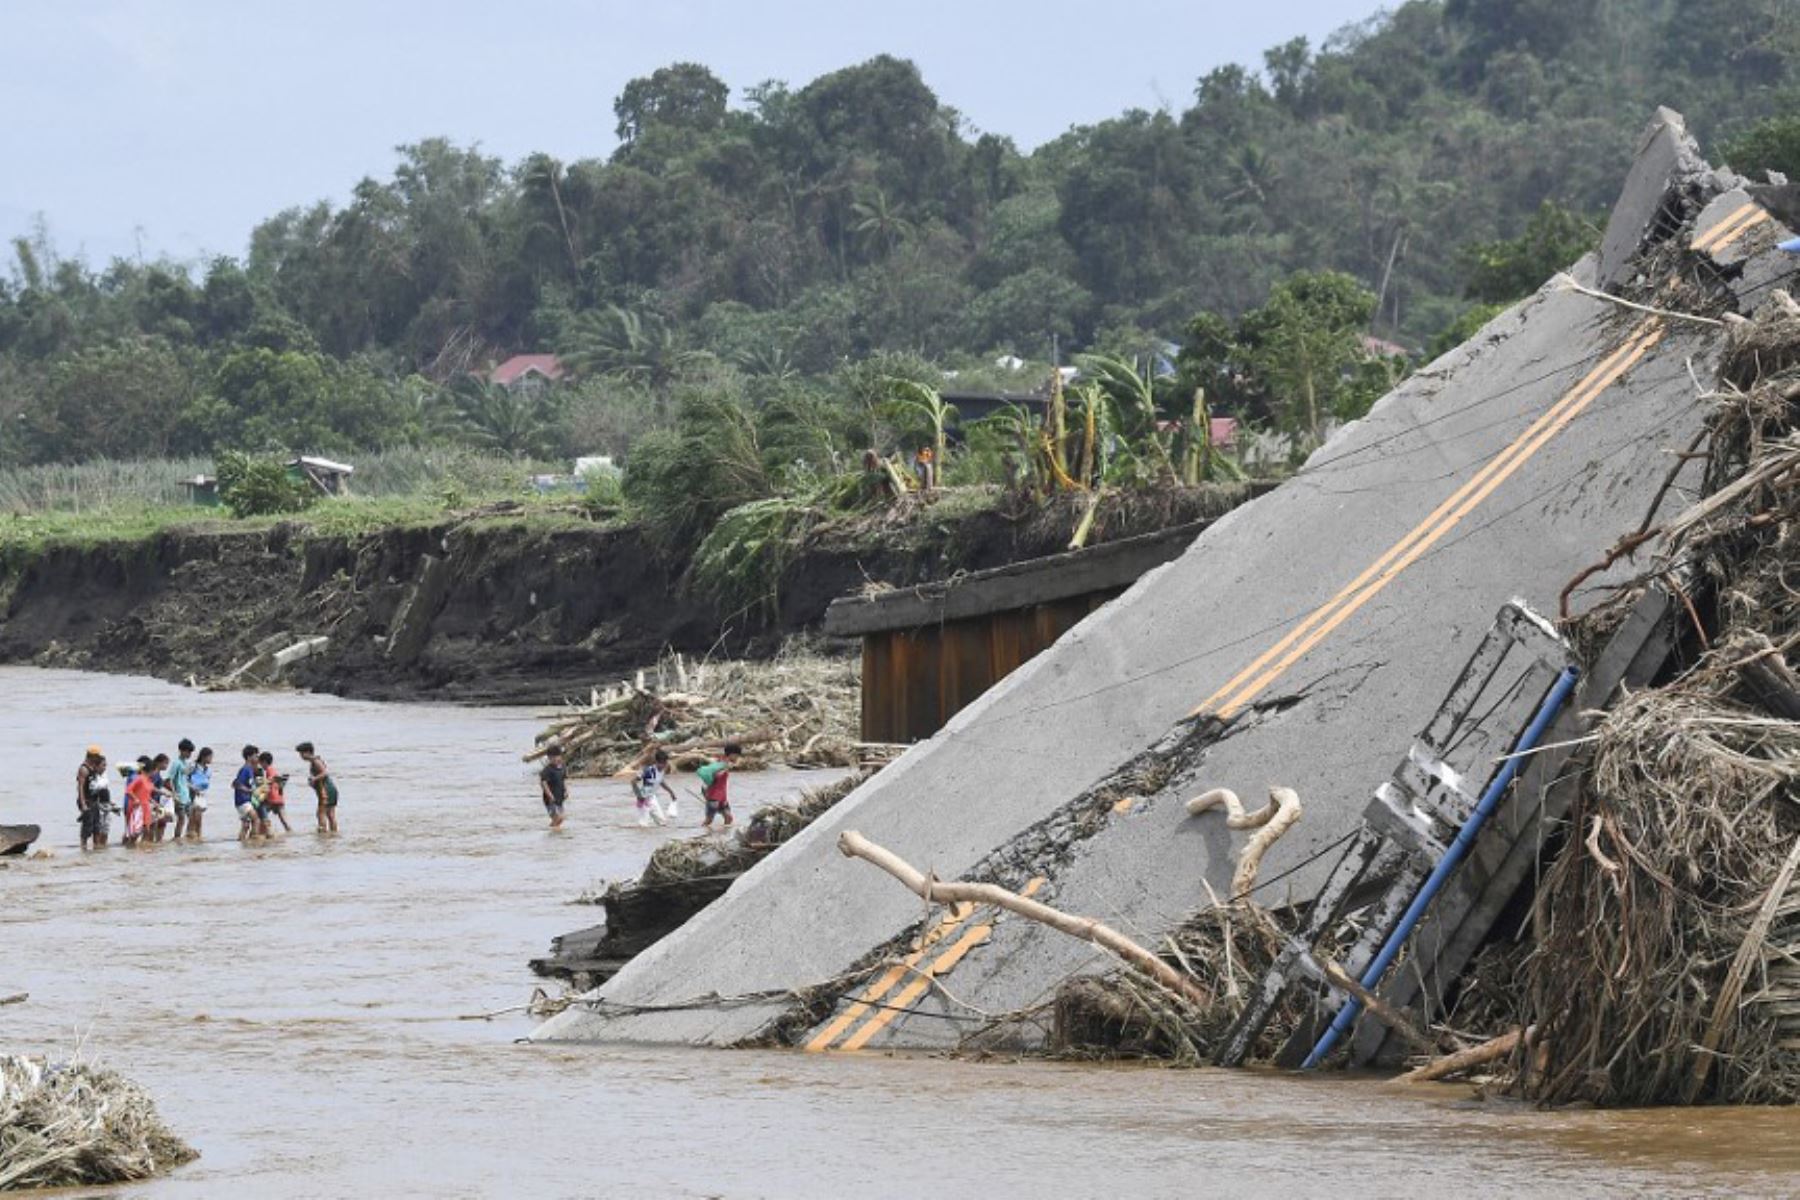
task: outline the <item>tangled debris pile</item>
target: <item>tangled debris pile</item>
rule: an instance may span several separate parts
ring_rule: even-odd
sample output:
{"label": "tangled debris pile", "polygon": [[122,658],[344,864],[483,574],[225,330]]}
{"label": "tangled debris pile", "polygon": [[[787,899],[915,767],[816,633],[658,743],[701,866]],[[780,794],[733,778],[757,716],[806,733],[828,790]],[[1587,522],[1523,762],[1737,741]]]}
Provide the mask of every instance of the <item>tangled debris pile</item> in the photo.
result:
{"label": "tangled debris pile", "polygon": [[1789,577],[1800,559],[1800,306],[1777,292],[1748,323],[1732,324],[1711,423],[1706,497],[1664,527],[1652,575],[1691,598],[1697,658],[1678,678],[1620,701],[1602,720],[1564,848],[1539,891],[1534,916],[1538,947],[1526,962],[1528,1022],[1536,1025],[1536,1049],[1522,1090],[1542,1103],[1800,1102],[1800,897],[1800,683],[1791,661],[1800,643],[1800,596]]}
{"label": "tangled debris pile", "polygon": [[793,837],[857,787],[869,773],[853,773],[829,784],[804,791],[795,803],[772,803],[756,810],[735,838],[699,837],[666,842],[653,852],[643,873],[635,880],[612,883],[584,902],[600,904],[607,914],[603,924],[554,938],[551,955],[530,963],[539,975],[565,978],[581,991],[605,981],[629,960],[679,926],[727,890],[736,879],[774,849]]}
{"label": "tangled debris pile", "polygon": [[852,656],[828,656],[801,645],[791,645],[771,661],[691,662],[677,652],[633,678],[594,692],[587,703],[573,706],[541,733],[528,759],[540,758],[553,743],[564,747],[572,773],[609,776],[641,764],[650,748],[666,748],[676,769],[697,768],[728,739],[742,744],[745,752],[736,769],[755,770],[777,763],[800,767],[876,766],[890,760],[898,748],[864,743],[859,739],[860,661]]}
{"label": "tangled debris pile", "polygon": [[102,1185],[147,1179],[197,1158],[198,1154],[163,1124],[150,1097],[135,1084],[110,1071],[80,1063],[53,1064],[42,1058],[0,1055],[0,1191]]}

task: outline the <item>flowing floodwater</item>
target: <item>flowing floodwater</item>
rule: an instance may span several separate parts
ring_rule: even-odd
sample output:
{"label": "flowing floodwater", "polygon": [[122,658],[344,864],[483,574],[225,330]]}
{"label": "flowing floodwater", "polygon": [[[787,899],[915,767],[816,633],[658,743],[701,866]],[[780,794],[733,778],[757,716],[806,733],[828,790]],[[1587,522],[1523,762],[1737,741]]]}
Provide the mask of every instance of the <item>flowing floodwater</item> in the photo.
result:
{"label": "flowing floodwater", "polygon": [[[116,1193],[140,1197],[254,1197],[667,1196],[1274,1196],[1800,1194],[1800,1113],[1737,1109],[1542,1114],[1508,1103],[1474,1102],[1467,1086],[1405,1090],[1374,1082],[1223,1072],[639,1048],[520,1045],[529,1018],[461,1019],[523,1003],[534,981],[523,965],[557,933],[597,920],[598,911],[565,903],[600,878],[633,874],[662,835],[631,828],[628,795],[620,784],[578,784],[567,830],[549,834],[521,753],[539,724],[529,711],[359,704],[305,695],[203,694],[145,680],[0,668],[0,728],[7,730],[0,821],[42,823],[51,858],[0,865],[0,994],[29,990],[29,1003],[0,1009],[0,1052],[86,1054],[139,1080],[204,1157],[170,1177]],[[71,781],[84,745],[98,740],[115,763],[186,736],[220,751],[207,844],[85,854],[77,849]],[[293,837],[251,850],[238,846],[226,786],[241,742],[270,746],[298,774],[292,744],[316,740],[343,786],[343,836],[317,838],[305,789],[290,788]],[[738,805],[800,786],[805,776],[742,776]]]}

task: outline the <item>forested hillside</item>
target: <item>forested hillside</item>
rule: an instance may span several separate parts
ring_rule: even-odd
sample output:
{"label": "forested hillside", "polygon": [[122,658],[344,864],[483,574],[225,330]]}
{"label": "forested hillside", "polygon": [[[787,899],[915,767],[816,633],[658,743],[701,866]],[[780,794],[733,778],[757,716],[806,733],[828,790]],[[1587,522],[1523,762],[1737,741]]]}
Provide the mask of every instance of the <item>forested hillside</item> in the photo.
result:
{"label": "forested hillside", "polygon": [[[844,366],[881,353],[963,370],[965,382],[1034,387],[994,376],[1001,353],[1041,363],[1083,348],[1128,353],[1234,324],[1295,272],[1342,271],[1360,283],[1370,332],[1422,351],[1479,301],[1500,301],[1539,278],[1537,257],[1509,277],[1503,242],[1533,226],[1538,258],[1577,251],[1614,191],[1650,108],[1667,102],[1737,168],[1800,168],[1800,6],[1789,0],[1414,0],[1311,46],[1302,38],[1199,78],[1183,111],[1125,112],[1024,152],[999,131],[972,130],[909,62],[882,56],[799,85],[720,80],[702,65],[676,64],[629,83],[615,104],[618,145],[609,157],[563,163],[539,154],[510,165],[439,137],[402,147],[391,179],[361,181],[348,205],[289,209],[256,228],[245,257],[195,265],[61,260],[47,239],[20,243],[0,296],[0,456],[12,462],[203,453],[219,447],[332,449],[461,438],[517,454],[623,449],[635,430],[669,421],[693,389],[760,406],[774,398],[824,404],[847,393]],[[553,411],[521,411],[465,377],[526,350],[557,350],[583,377]],[[1045,70],[1044,88],[1079,89],[1084,73],[1109,69],[1076,55]]]}

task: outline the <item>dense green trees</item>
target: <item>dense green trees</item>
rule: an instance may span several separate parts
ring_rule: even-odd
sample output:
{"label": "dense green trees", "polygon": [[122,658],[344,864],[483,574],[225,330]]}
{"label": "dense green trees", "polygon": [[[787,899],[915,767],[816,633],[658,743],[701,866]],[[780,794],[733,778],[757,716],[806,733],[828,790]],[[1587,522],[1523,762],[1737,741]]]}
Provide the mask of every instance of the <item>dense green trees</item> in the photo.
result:
{"label": "dense green trees", "polygon": [[[1213,405],[1306,431],[1363,403],[1363,367],[1344,358],[1353,331],[1424,347],[1473,320],[1474,307],[1524,293],[1587,246],[1652,105],[1672,103],[1739,168],[1800,171],[1800,10],[1788,0],[1527,0],[1411,0],[1313,46],[1299,38],[1269,50],[1258,70],[1229,65],[1206,73],[1181,111],[1131,112],[1076,129],[1027,154],[998,134],[975,134],[906,61],[882,55],[795,87],[769,80],[740,92],[699,63],[676,63],[626,85],[613,106],[619,145],[608,157],[565,162],[537,153],[513,165],[439,138],[402,147],[389,178],[362,180],[345,203],[288,209],[257,227],[242,262],[85,264],[57,257],[47,236],[21,242],[0,285],[0,454],[16,461],[221,447],[325,449],[455,438],[527,452],[623,451],[644,430],[674,422],[695,389],[726,393],[750,412],[803,386],[810,403],[843,404],[842,364],[896,352],[961,364],[1112,348],[1137,356],[1166,341],[1187,341],[1187,375],[1213,363]],[[456,382],[519,350],[559,350],[584,377],[547,409],[505,403]],[[1163,383],[1158,397],[1177,416],[1191,399]]]}

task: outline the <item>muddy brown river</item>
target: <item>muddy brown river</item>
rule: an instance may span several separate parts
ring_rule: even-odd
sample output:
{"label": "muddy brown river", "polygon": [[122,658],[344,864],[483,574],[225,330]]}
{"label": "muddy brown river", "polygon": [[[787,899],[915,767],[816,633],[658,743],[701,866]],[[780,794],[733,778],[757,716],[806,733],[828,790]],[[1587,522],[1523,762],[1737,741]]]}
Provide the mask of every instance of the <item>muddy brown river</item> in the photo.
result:
{"label": "muddy brown river", "polygon": [[[1735,1109],[1540,1113],[1448,1085],[1405,1090],[1375,1081],[1232,1072],[639,1048],[520,1045],[529,1018],[462,1019],[524,1003],[534,982],[523,964],[556,934],[598,917],[566,902],[599,879],[633,874],[662,835],[636,830],[623,786],[577,785],[566,831],[549,834],[520,754],[538,725],[532,712],[350,703],[317,696],[201,694],[149,680],[0,668],[0,725],[7,733],[0,821],[42,823],[51,858],[0,866],[0,994],[29,991],[29,1003],[0,1008],[0,1051],[88,1056],[138,1079],[204,1157],[170,1177],[105,1194],[150,1197],[578,1197],[626,1194],[680,1197],[1412,1196],[1800,1195],[1800,1112]],[[314,739],[343,785],[343,836],[317,838],[307,796],[289,802],[294,836],[252,850],[238,846],[226,786],[216,782],[206,844],[79,852],[71,784],[84,745],[98,740],[115,763],[186,737],[217,748],[223,766],[245,740],[281,749]],[[791,774],[740,777],[739,808],[807,781]]]}

